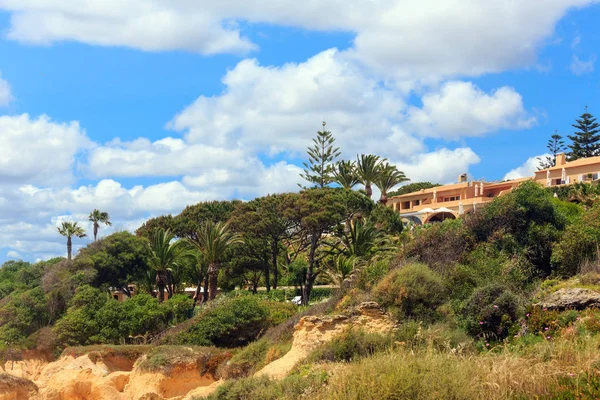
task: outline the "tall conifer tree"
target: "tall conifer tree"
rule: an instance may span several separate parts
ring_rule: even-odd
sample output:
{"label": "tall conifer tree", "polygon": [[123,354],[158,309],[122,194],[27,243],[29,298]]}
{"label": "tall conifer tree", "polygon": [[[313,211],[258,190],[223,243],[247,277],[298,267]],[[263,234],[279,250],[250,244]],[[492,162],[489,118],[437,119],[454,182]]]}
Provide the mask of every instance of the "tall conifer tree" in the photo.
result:
{"label": "tall conifer tree", "polygon": [[581,158],[600,155],[600,124],[596,122],[596,120],[588,111],[586,105],[585,111],[576,122],[572,126],[577,129],[574,134],[567,137],[573,142],[568,147],[570,148],[569,159],[571,161]]}
{"label": "tall conifer tree", "polygon": [[550,155],[543,158],[538,158],[539,162],[538,170],[541,170],[553,167],[556,165],[556,158],[557,154],[564,152],[567,148],[563,140],[562,136],[555,132],[548,141],[547,146],[548,151]]}
{"label": "tall conifer tree", "polygon": [[326,186],[334,181],[334,161],[341,153],[338,147],[334,147],[335,139],[330,131],[325,130],[326,122],[322,122],[323,129],[317,132],[317,137],[313,139],[313,146],[307,148],[307,152],[309,159],[308,163],[303,163],[305,167],[304,173],[300,176],[317,187],[322,188]]}

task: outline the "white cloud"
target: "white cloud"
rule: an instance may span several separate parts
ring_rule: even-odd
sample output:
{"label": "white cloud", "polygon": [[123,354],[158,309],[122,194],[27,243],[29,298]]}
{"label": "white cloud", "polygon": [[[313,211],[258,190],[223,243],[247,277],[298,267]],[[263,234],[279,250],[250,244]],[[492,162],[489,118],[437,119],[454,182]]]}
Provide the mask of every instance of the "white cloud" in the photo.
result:
{"label": "white cloud", "polygon": [[262,23],[311,29],[343,31],[355,34],[353,55],[372,67],[389,75],[410,79],[461,74],[475,75],[534,64],[539,45],[552,35],[555,23],[571,8],[589,5],[595,0],[532,0],[499,2],[483,0],[425,0],[417,2],[406,0],[372,1],[354,0],[324,0],[301,2],[294,0],[265,0],[242,2],[233,0],[201,3],[191,0],[162,1],[150,0],[132,0],[117,3],[104,0],[83,0],[73,3],[50,0],[0,0],[0,8],[11,12],[11,23],[8,33],[9,38],[29,43],[47,44],[58,41],[71,40],[96,45],[132,47],[150,51],[185,50],[210,54],[222,52],[245,52],[256,48],[241,32],[238,22]]}
{"label": "white cloud", "polygon": [[10,86],[8,82],[7,81],[2,79],[2,76],[0,72],[0,107],[5,106],[7,106],[13,99]]}
{"label": "white cloud", "polygon": [[123,142],[115,140],[105,146],[94,149],[89,156],[89,169],[97,177],[118,176],[177,176],[187,174],[191,171],[217,167],[221,165],[230,168],[238,168],[243,167],[246,155],[240,149],[229,149],[199,144],[191,145],[186,144],[183,140],[168,137],[154,142],[141,138],[132,142]]}
{"label": "white cloud", "polygon": [[573,54],[573,58],[569,68],[572,73],[579,76],[585,74],[593,72],[595,67],[596,56],[592,56],[589,60],[586,61],[580,60],[578,56],[574,55]]}
{"label": "white cloud", "polygon": [[506,86],[497,89],[490,94],[484,92],[471,82],[452,81],[443,84],[438,92],[428,93],[423,96],[422,100],[423,104],[422,108],[410,107],[408,114],[408,122],[417,134],[425,136],[452,139],[469,136],[479,136],[502,129],[527,129],[537,121],[525,111],[521,95],[512,88]]}
{"label": "white cloud", "polygon": [[55,123],[47,116],[43,115],[37,118],[32,118],[26,114],[16,116],[0,116],[0,134],[2,138],[2,144],[0,148],[0,180],[1,184],[14,183],[40,183],[49,184],[58,182],[66,184],[72,182],[75,157],[85,148],[90,147],[91,143],[77,122],[63,123]]}
{"label": "white cloud", "polygon": [[[321,128],[321,121],[326,120],[328,129],[334,133],[340,146],[350,154],[364,151],[365,147],[380,145],[382,140],[393,135],[402,135],[396,123],[405,104],[401,96],[396,92],[380,85],[376,80],[368,78],[354,63],[347,60],[338,51],[331,49],[318,54],[302,63],[290,63],[280,67],[260,66],[256,60],[243,60],[222,79],[226,87],[221,95],[210,97],[201,96],[192,104],[177,115],[167,126],[172,129],[186,132],[186,138],[189,142],[231,148],[241,148],[245,151],[266,151],[270,156],[285,151],[303,153],[316,131]],[[406,140],[404,146],[397,148],[397,152],[409,153],[422,147],[418,141]]]}
{"label": "white cloud", "polygon": [[470,166],[480,162],[480,158],[468,147],[466,148],[458,148],[453,150],[447,149],[441,149],[431,152],[418,154],[413,157],[407,162],[395,162],[398,168],[403,171],[412,182],[428,181],[434,183],[439,183],[444,184],[456,182],[458,175],[469,171]]}
{"label": "white cloud", "polygon": [[7,255],[6,253],[7,257],[16,259],[21,258],[20,254],[16,251],[11,251],[13,250],[9,251],[8,250]]}
{"label": "white cloud", "polygon": [[506,173],[503,179],[508,180],[521,178],[534,176],[535,173],[538,169],[540,163],[540,159],[544,159],[551,155],[546,153],[538,156],[531,157],[521,165],[513,169]]}
{"label": "white cloud", "polygon": [[11,26],[7,36],[11,39],[36,44],[49,44],[54,42],[71,40],[101,46],[124,46],[150,51],[185,50],[209,54],[226,52],[243,53],[253,50],[256,46],[240,35],[240,31],[232,24],[226,24],[226,16],[221,17],[210,8],[210,3],[200,5],[195,2],[178,1],[172,2],[158,2],[151,0],[133,0],[126,3],[101,0],[86,0],[73,3],[51,0],[1,0],[0,8],[11,11]]}

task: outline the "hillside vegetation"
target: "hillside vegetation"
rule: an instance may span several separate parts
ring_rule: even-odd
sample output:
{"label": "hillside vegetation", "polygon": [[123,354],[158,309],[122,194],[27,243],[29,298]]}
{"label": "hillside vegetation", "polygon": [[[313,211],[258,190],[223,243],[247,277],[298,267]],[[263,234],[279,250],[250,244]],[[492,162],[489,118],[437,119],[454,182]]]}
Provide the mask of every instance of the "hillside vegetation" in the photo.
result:
{"label": "hillside vegetation", "polygon": [[[99,240],[79,252],[72,260],[58,259],[37,263],[7,262],[0,270],[0,341],[4,360],[19,360],[29,349],[57,355],[68,346],[115,345],[150,343],[178,354],[177,345],[227,348],[229,360],[213,372],[220,385],[209,399],[294,399],[299,397],[320,399],[505,398],[597,398],[600,394],[600,265],[599,257],[600,207],[594,186],[583,199],[580,186],[562,190],[560,196],[530,181],[463,218],[420,227],[411,233],[399,229],[394,213],[375,204],[362,193],[344,189],[308,189],[299,193],[269,196],[248,202],[211,202],[189,207],[180,216],[149,220],[136,236],[122,231]],[[240,240],[229,244],[219,258],[217,282],[220,291],[215,300],[185,296],[181,290],[188,285],[206,287],[210,264],[189,245],[176,249],[179,259],[169,266],[165,290],[173,295],[163,302],[156,299],[156,235],[177,232],[166,244],[194,241],[205,221],[224,222]],[[359,307],[376,304],[396,328],[388,332],[371,332],[349,323],[347,329],[321,342],[297,360],[289,375],[281,380],[256,373],[297,346],[294,334],[297,322],[330,316],[332,321],[355,321]],[[113,299],[112,290],[135,287],[132,297],[120,302]],[[300,307],[288,301],[296,294],[306,299]],[[333,288],[321,289],[317,284],[328,284]],[[86,346],[76,351],[85,354]]]}

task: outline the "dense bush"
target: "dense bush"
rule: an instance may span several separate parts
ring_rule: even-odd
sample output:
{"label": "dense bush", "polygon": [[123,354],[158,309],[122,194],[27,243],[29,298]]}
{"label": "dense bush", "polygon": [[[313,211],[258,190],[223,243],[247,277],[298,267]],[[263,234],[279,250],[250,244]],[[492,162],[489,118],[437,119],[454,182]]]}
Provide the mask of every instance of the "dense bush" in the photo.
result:
{"label": "dense bush", "polygon": [[370,356],[377,352],[384,351],[392,346],[394,341],[392,336],[373,333],[368,333],[361,330],[353,329],[348,329],[340,335],[335,337],[332,341],[316,349],[310,357],[311,362],[322,360],[337,362],[347,362]]}
{"label": "dense bush", "polygon": [[443,222],[420,228],[417,231],[415,239],[408,245],[405,251],[405,255],[408,259],[412,259],[426,264],[435,271],[441,272],[445,272],[446,268],[455,263],[459,262],[464,253],[468,250],[468,231],[464,228],[462,220],[447,220]]}
{"label": "dense bush", "polygon": [[536,270],[543,275],[551,274],[551,265],[552,245],[559,237],[567,222],[567,218],[560,210],[552,194],[535,182],[525,182],[511,192],[492,201],[476,213],[469,214],[465,220],[465,225],[476,242],[490,242],[495,244],[499,249],[512,254],[522,253]]}
{"label": "dense bush", "polygon": [[105,343],[110,344],[124,343],[129,336],[147,335],[159,332],[167,327],[171,323],[175,323],[186,318],[193,305],[192,300],[182,295],[177,295],[163,303],[158,303],[156,299],[146,294],[139,294],[121,303],[112,299],[108,294],[90,286],[82,286],[70,301],[68,311],[64,317],[57,322],[55,329],[59,343],[63,346],[85,345]]}
{"label": "dense bush", "polygon": [[392,308],[399,319],[410,318],[429,321],[435,319],[437,315],[436,308],[442,304],[447,297],[445,287],[441,277],[425,265],[421,264],[409,264],[391,272],[382,279],[373,289],[374,295],[382,306]]}
{"label": "dense bush", "polygon": [[587,263],[597,263],[599,257],[600,241],[600,203],[585,213],[581,219],[568,226],[561,239],[554,248],[553,261],[556,265],[559,273],[565,276],[571,276],[577,274],[581,266]]}
{"label": "dense bush", "polygon": [[271,326],[281,323],[293,315],[297,307],[290,303],[266,301],[253,296],[243,296],[230,299],[225,299],[223,303],[209,308],[203,313],[196,317],[196,322],[183,332],[173,339],[176,344],[189,344],[203,346],[235,347],[245,345],[254,340],[265,330]]}
{"label": "dense bush", "polygon": [[497,284],[492,284],[476,290],[469,299],[464,310],[465,325],[468,333],[474,337],[484,338],[488,340],[499,340],[507,337],[521,316],[522,312],[522,308],[518,297],[504,287]]}

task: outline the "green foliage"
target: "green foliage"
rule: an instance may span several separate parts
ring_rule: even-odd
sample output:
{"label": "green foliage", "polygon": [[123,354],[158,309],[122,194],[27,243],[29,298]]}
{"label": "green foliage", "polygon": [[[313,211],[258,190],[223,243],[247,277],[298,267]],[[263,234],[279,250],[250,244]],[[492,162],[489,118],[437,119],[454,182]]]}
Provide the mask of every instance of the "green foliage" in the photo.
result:
{"label": "green foliage", "polygon": [[379,188],[381,195],[378,203],[385,205],[388,199],[388,191],[400,184],[409,180],[402,171],[399,171],[395,165],[392,165],[386,162],[382,162],[379,166],[378,172],[373,181],[375,185]]}
{"label": "green foliage", "polygon": [[588,112],[586,106],[586,111],[576,120],[576,124],[571,125],[576,129],[573,135],[568,135],[568,138],[573,142],[568,146],[570,150],[568,155],[570,161],[582,158],[597,156],[600,150],[600,125],[592,115]]}
{"label": "green foliage", "polygon": [[146,357],[139,362],[137,369],[143,372],[157,372],[169,375],[175,370],[179,368],[194,365],[204,374],[216,376],[218,370],[224,362],[231,358],[231,353],[208,347],[176,346],[154,346],[146,353]]}
{"label": "green foliage", "polygon": [[361,330],[353,329],[348,329],[340,335],[335,337],[332,341],[323,345],[314,351],[309,358],[309,361],[314,362],[323,360],[334,362],[348,362],[357,360],[360,358],[368,357],[378,352],[384,351],[392,347],[394,340],[392,336],[373,333],[368,333]]}
{"label": "green foliage", "polygon": [[345,189],[351,189],[359,183],[359,180],[356,171],[356,163],[351,161],[343,160],[335,163],[333,174],[335,184],[336,183],[340,186]]}
{"label": "green foliage", "polygon": [[246,345],[257,338],[264,330],[273,325],[282,322],[290,317],[295,312],[296,308],[284,303],[264,301],[252,296],[243,296],[227,299],[222,303],[209,308],[197,317],[194,324],[173,339],[175,344],[189,344],[203,346],[234,347]]}
{"label": "green foliage", "polygon": [[326,123],[322,122],[323,130],[317,132],[317,136],[313,140],[313,145],[307,149],[308,159],[308,163],[303,163],[304,167],[304,173],[300,176],[318,188],[323,188],[334,181],[334,161],[341,153],[338,147],[334,147],[335,139],[330,131],[325,130]]}
{"label": "green foliage", "polygon": [[373,289],[374,296],[382,306],[393,308],[398,319],[410,318],[419,320],[432,321],[438,317],[436,309],[447,299],[445,287],[441,277],[423,264],[409,264],[398,269],[392,271],[381,280]]}
{"label": "green foliage", "polygon": [[580,268],[587,262],[596,262],[598,259],[600,244],[600,203],[584,214],[582,218],[569,225],[565,231],[560,241],[555,245],[552,259],[557,268],[559,273],[564,276],[572,276],[578,273]]}
{"label": "green foliage", "polygon": [[305,374],[293,374],[285,378],[281,381],[272,380],[266,377],[254,377],[227,381],[217,389],[215,393],[207,397],[208,400],[245,400],[250,399],[273,400],[294,400],[302,397],[306,392],[322,386],[328,382],[328,374],[324,371],[312,371]]}
{"label": "green foliage", "polygon": [[367,213],[373,208],[373,203],[370,199],[359,193],[341,188],[326,188],[322,189],[311,189],[287,196],[283,203],[284,210],[283,216],[292,222],[293,229],[292,233],[301,245],[299,251],[306,250],[308,264],[303,284],[305,289],[303,295],[302,302],[306,305],[310,299],[310,291],[319,272],[315,269],[319,267],[317,251],[326,236],[343,231],[343,224],[349,221],[359,213]]}
{"label": "green foliage", "polygon": [[499,249],[512,253],[522,252],[539,274],[548,275],[551,271],[550,262],[553,244],[559,237],[567,222],[565,216],[557,209],[551,194],[535,182],[525,182],[508,194],[497,198],[475,214],[470,214],[466,221],[467,227],[477,242],[492,241]]}
{"label": "green foliage", "polygon": [[142,237],[152,241],[154,240],[154,234],[162,229],[164,231],[170,230],[172,231],[175,225],[174,219],[170,214],[168,215],[152,218],[147,221],[140,227],[136,230],[136,236]]}
{"label": "green foliage", "polygon": [[80,250],[74,261],[74,267],[79,270],[87,268],[95,270],[96,274],[91,284],[96,287],[109,287],[120,288],[129,294],[128,285],[140,279],[148,268],[148,261],[150,254],[147,240],[136,236],[124,231],[115,233],[97,241]]}
{"label": "green foliage", "polygon": [[544,158],[538,158],[539,164],[538,170],[550,168],[556,166],[556,155],[562,152],[567,148],[563,140],[562,136],[555,133],[550,138],[547,143],[547,148],[550,154]]}
{"label": "green foliage", "polygon": [[368,198],[370,199],[372,195],[372,188],[371,186],[378,176],[380,170],[381,164],[387,159],[381,159],[379,156],[370,154],[369,155],[361,154],[359,157],[357,154],[356,172],[359,182],[365,186],[365,191]]}
{"label": "green foliage", "polygon": [[421,228],[417,231],[415,239],[406,246],[405,253],[406,257],[427,264],[435,271],[444,272],[445,269],[455,263],[459,262],[461,258],[469,248],[469,234],[464,225],[462,220],[447,220],[440,223],[438,223]]}
{"label": "green foliage", "polygon": [[507,289],[497,284],[492,284],[476,290],[469,299],[464,310],[465,325],[468,333],[474,337],[484,338],[487,340],[500,340],[507,337],[522,314],[522,310],[519,298]]}
{"label": "green foliage", "polygon": [[99,224],[102,223],[108,226],[112,225],[108,212],[102,212],[98,209],[94,209],[89,215],[88,220],[93,223],[94,241],[96,241],[99,228]]}
{"label": "green foliage", "polygon": [[188,206],[178,215],[173,219],[172,226],[172,232],[179,238],[197,239],[196,235],[198,231],[205,223],[209,221],[213,223],[222,222],[227,222],[233,213],[242,203],[240,200],[232,200],[230,201],[214,201],[202,202],[195,205]]}
{"label": "green foliage", "polygon": [[122,343],[130,336],[147,335],[159,332],[167,327],[169,323],[181,322],[188,317],[193,306],[192,300],[182,295],[177,295],[163,303],[159,303],[156,299],[146,294],[138,294],[123,302],[114,301],[108,294],[90,286],[82,286],[70,301],[68,310],[64,317],[57,322],[55,329],[60,346],[66,346],[100,344],[117,344]]}
{"label": "green foliage", "polygon": [[403,228],[403,224],[399,213],[395,211],[390,207],[385,206],[381,204],[377,204],[373,209],[369,215],[368,219],[379,229],[388,234],[394,235],[398,235],[402,232]]}
{"label": "green foliage", "polygon": [[39,287],[21,292],[15,292],[5,298],[0,310],[0,343],[4,343],[10,345],[16,345],[33,333],[47,324],[49,320],[44,291]]}

